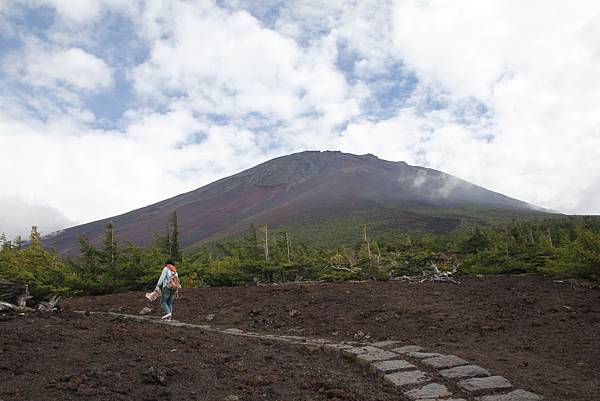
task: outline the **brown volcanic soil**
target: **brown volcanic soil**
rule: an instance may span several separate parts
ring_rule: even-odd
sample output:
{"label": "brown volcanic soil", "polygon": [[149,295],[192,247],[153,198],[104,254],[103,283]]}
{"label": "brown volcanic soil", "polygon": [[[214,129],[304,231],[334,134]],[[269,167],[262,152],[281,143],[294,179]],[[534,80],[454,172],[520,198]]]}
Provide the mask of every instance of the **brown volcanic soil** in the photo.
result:
{"label": "brown volcanic soil", "polygon": [[309,347],[262,340],[227,336],[190,329],[140,323],[104,316],[84,315],[65,312],[57,315],[18,316],[0,323],[0,400],[226,400],[228,395],[236,395],[242,400],[348,400],[391,401],[397,399],[397,394],[393,389],[365,374],[357,364],[332,354],[318,351]]}
{"label": "brown volcanic soil", "polygon": [[[338,340],[374,340],[394,339],[426,346],[432,351],[456,354],[511,380],[515,386],[541,394],[551,401],[598,401],[600,383],[600,288],[583,282],[558,282],[535,276],[463,277],[461,285],[434,283],[381,282],[194,289],[185,290],[175,305],[175,318],[187,322],[206,323],[206,315],[215,314],[211,326],[234,327],[267,333],[303,335]],[[20,317],[0,324],[1,349],[0,383],[10,383],[0,389],[0,400],[61,398],[78,399],[77,393],[68,389],[80,382],[87,384],[83,391],[104,391],[94,399],[152,399],[169,398],[217,400],[228,394],[239,395],[241,399],[318,400],[339,395],[338,399],[375,400],[399,399],[392,390],[341,357],[323,353],[311,353],[304,347],[217,335],[180,328],[154,327],[102,317],[77,316],[67,312],[55,317]],[[140,292],[107,296],[72,299],[66,305],[67,310],[110,310],[136,314],[147,303]],[[180,348],[168,365],[168,386],[142,384],[144,372],[151,366],[162,366],[157,357],[161,348]],[[9,392],[20,387],[23,398]]]}

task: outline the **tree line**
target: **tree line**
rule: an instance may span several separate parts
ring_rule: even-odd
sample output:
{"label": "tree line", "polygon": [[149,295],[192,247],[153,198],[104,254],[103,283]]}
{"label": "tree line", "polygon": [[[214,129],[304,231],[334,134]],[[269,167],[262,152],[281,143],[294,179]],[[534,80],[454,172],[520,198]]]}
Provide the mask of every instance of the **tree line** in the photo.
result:
{"label": "tree line", "polygon": [[176,211],[171,217],[163,235],[156,235],[153,245],[143,247],[115,238],[115,226],[108,222],[102,243],[96,245],[84,237],[79,238],[79,257],[61,260],[54,250],[46,250],[35,226],[26,245],[21,240],[11,241],[0,235],[0,281],[28,284],[33,295],[39,298],[53,294],[75,295],[88,294],[101,294],[152,289],[167,257],[174,258],[185,287],[247,285],[263,282],[285,282],[303,280],[385,280],[395,277],[421,274],[434,263],[444,271],[458,265],[460,274],[485,274],[531,273],[562,277],[579,277],[600,280],[600,219],[596,217],[565,216],[493,226],[466,227],[444,235],[423,234],[419,235],[370,236],[368,223],[356,228],[356,241],[345,246],[308,246],[302,242],[295,242],[292,231],[285,227],[252,226],[239,238],[211,242],[191,252],[183,253],[181,247]]}

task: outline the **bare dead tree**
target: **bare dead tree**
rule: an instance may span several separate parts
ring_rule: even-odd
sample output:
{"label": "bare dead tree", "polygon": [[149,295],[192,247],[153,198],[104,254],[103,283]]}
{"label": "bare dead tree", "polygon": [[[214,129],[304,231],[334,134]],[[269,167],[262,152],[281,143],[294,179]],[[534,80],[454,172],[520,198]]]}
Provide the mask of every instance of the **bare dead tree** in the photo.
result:
{"label": "bare dead tree", "polygon": [[366,242],[368,255],[371,266],[372,264],[372,258],[371,254],[370,245],[367,234],[366,225],[366,224],[363,225],[364,235],[364,241]]}
{"label": "bare dead tree", "polygon": [[286,238],[287,250],[287,254],[288,264],[291,264],[291,260],[290,251],[291,243],[289,233],[290,232],[286,231]]}
{"label": "bare dead tree", "polygon": [[265,244],[264,248],[265,252],[265,261],[268,261],[269,257],[268,248],[268,226],[269,225],[265,224]]}

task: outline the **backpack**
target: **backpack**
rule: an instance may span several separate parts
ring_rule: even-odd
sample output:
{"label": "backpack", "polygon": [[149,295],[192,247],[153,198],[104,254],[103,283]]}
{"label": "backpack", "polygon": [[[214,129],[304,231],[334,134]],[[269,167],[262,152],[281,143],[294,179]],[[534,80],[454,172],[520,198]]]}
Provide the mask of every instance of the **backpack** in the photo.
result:
{"label": "backpack", "polygon": [[179,277],[175,272],[174,274],[172,274],[167,284],[167,288],[177,291],[181,288],[181,285]]}
{"label": "backpack", "polygon": [[181,287],[181,283],[178,275],[176,270],[174,266],[170,264],[165,265],[171,272],[172,273],[170,278],[167,283],[167,288],[172,289],[170,290],[178,291]]}

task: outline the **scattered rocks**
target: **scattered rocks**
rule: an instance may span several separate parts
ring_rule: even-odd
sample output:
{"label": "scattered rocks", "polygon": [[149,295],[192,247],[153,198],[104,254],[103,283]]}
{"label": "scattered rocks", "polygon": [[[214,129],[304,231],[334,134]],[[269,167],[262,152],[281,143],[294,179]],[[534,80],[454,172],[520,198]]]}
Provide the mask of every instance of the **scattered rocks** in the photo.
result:
{"label": "scattered rocks", "polygon": [[400,387],[417,384],[431,380],[427,374],[423,372],[418,370],[413,370],[415,371],[398,372],[385,375],[384,378],[385,381],[389,382],[395,386]]}
{"label": "scattered rocks", "polygon": [[469,364],[466,360],[465,360],[453,355],[445,355],[427,359],[425,359],[422,361],[425,365],[433,367],[437,369],[441,369],[448,368],[456,366]]}
{"label": "scattered rocks", "polygon": [[212,313],[207,315],[206,314],[205,320],[209,322],[210,322],[215,319],[216,315]]}
{"label": "scattered rocks", "polygon": [[353,337],[356,339],[367,339],[367,340],[372,336],[369,334],[364,332],[360,330],[354,334]]}
{"label": "scattered rocks", "polygon": [[470,377],[485,376],[490,376],[490,372],[485,369],[476,365],[463,365],[439,371],[440,375],[444,377],[453,379]]}
{"label": "scattered rocks", "polygon": [[293,309],[288,312],[288,313],[290,317],[295,317],[300,315],[301,313],[295,309]]}
{"label": "scattered rocks", "polygon": [[414,400],[431,399],[437,399],[448,396],[453,394],[449,391],[448,391],[447,387],[441,384],[436,383],[432,383],[419,388],[403,392],[405,395]]}
{"label": "scattered rocks", "polygon": [[489,376],[491,377],[479,378],[474,378],[463,380],[458,383],[458,386],[463,389],[470,392],[475,392],[483,390],[489,390],[506,389],[512,387],[511,383],[505,378],[501,376]]}

